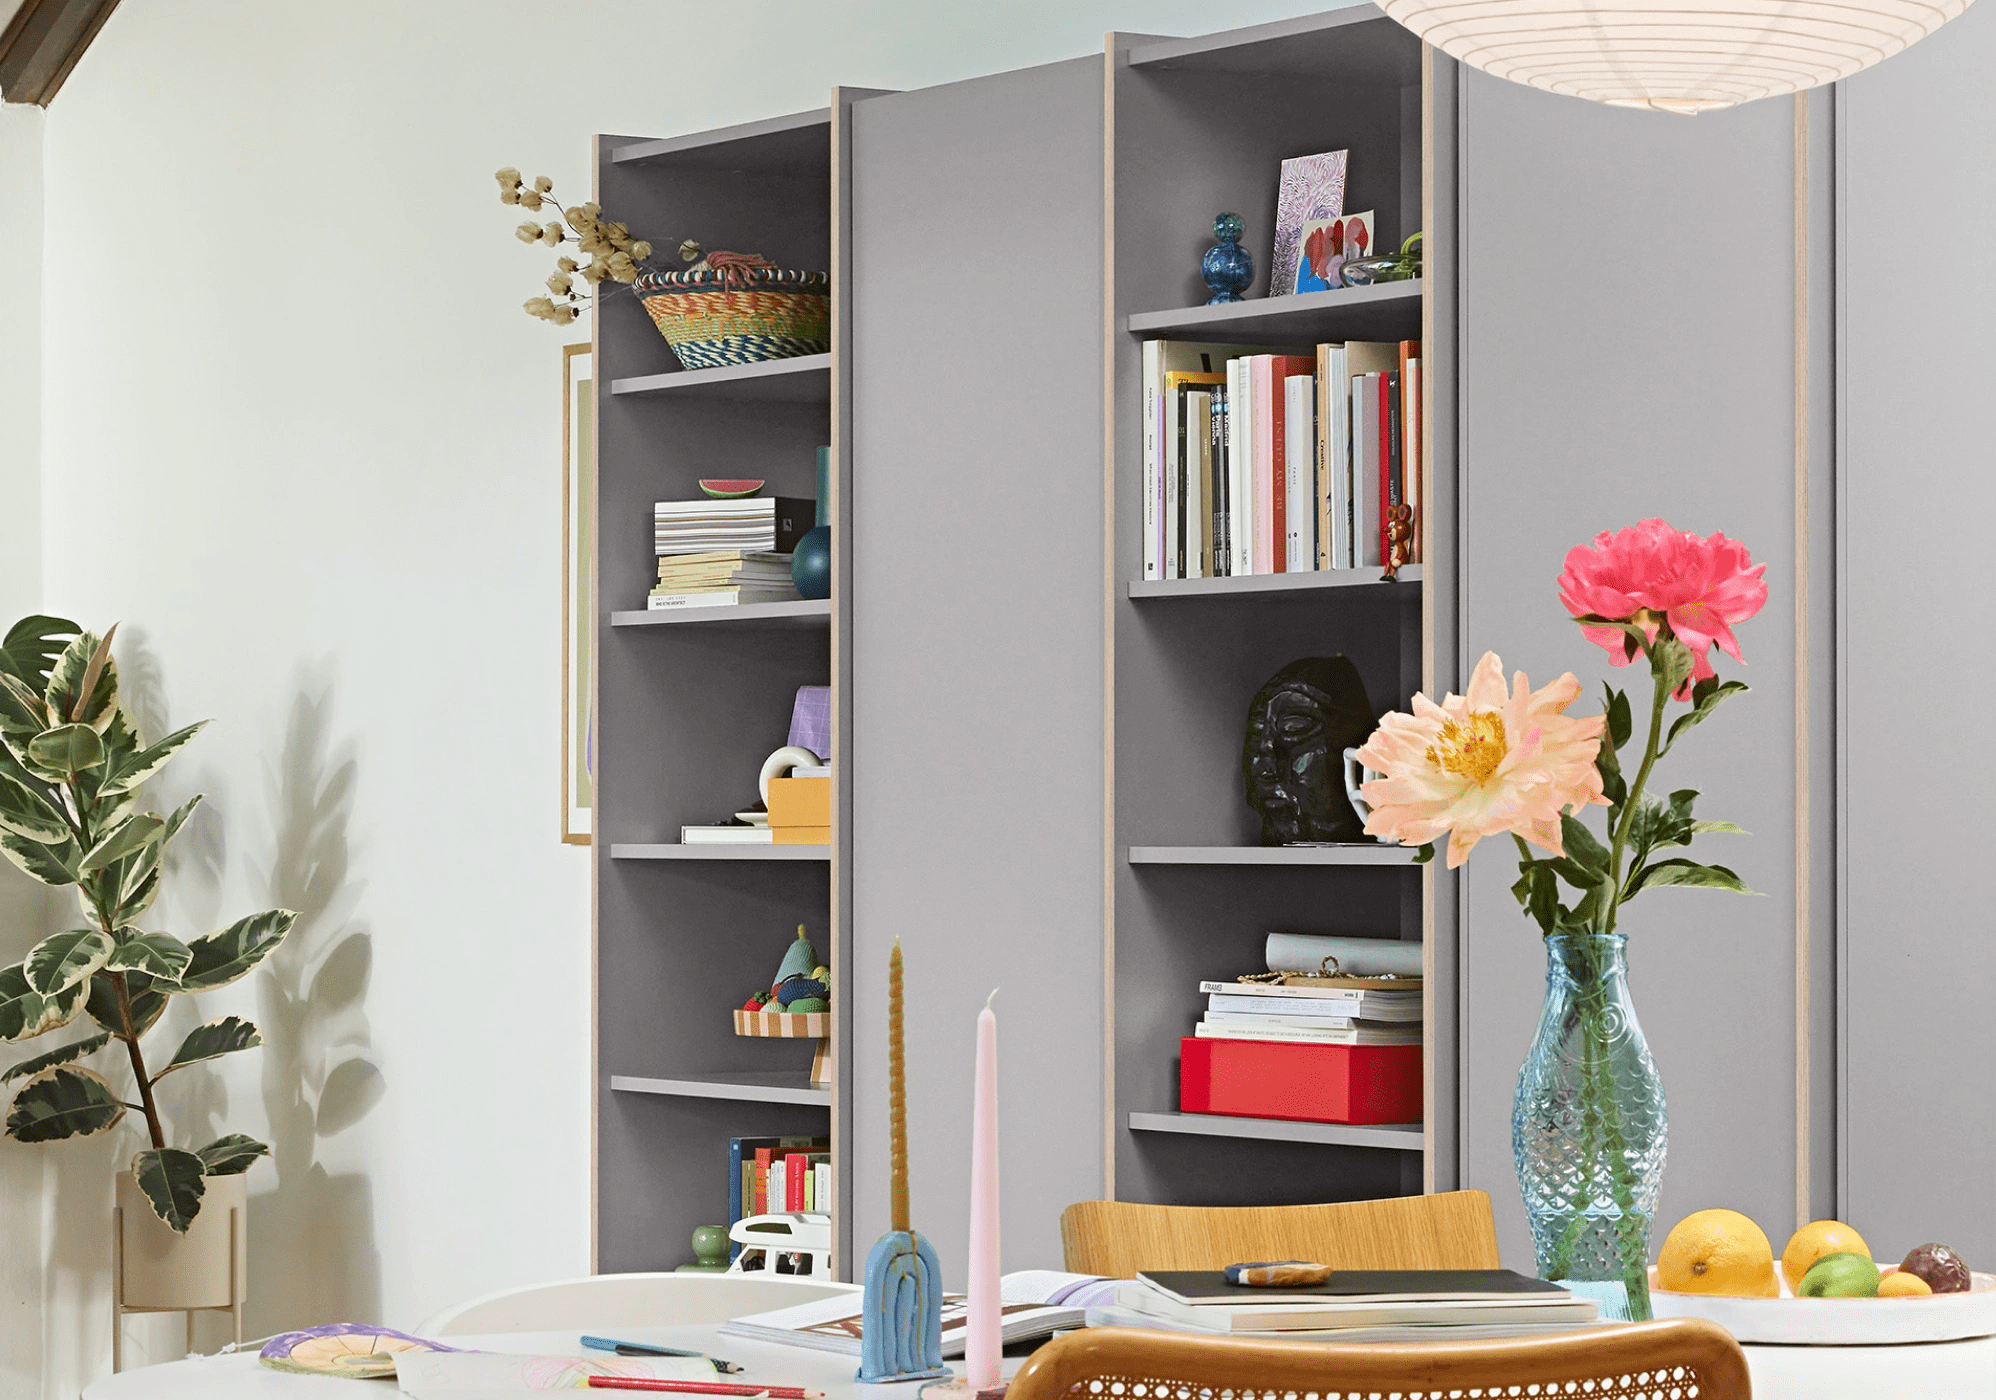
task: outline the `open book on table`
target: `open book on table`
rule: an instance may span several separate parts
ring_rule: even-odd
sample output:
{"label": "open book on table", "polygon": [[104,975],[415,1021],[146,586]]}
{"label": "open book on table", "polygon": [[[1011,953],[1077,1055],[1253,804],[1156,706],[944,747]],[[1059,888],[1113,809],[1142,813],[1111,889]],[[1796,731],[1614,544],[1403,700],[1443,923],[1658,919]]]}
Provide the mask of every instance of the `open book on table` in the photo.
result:
{"label": "open book on table", "polygon": [[[1002,1341],[1006,1344],[1033,1339],[1083,1325],[1087,1308],[1112,1302],[1118,1281],[1048,1270],[1028,1270],[1005,1275],[1001,1281]],[[862,1332],[862,1294],[857,1292],[730,1320],[718,1330],[727,1335],[788,1344],[858,1357]],[[943,1356],[953,1358],[964,1355],[967,1333],[966,1300],[962,1294],[945,1294],[941,1312],[941,1348]]]}

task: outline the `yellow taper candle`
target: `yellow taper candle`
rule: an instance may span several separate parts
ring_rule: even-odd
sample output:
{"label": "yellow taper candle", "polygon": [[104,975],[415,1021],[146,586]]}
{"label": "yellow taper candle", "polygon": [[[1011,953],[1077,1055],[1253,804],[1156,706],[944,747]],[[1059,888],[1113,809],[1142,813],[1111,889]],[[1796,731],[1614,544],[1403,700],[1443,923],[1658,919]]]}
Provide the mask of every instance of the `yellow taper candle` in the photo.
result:
{"label": "yellow taper candle", "polygon": [[888,1026],[889,1032],[890,1146],[890,1190],[891,1230],[898,1232],[910,1230],[907,1170],[907,1141],[903,990],[904,984],[902,951],[897,937],[890,957]]}

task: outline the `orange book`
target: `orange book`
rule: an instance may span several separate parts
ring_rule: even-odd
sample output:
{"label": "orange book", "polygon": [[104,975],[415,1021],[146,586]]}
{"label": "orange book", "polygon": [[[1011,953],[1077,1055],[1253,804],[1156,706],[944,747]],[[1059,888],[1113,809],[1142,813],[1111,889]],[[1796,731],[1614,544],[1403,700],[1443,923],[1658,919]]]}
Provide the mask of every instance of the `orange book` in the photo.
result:
{"label": "orange book", "polygon": [[770,780],[768,802],[769,822],[772,829],[791,827],[828,828],[830,823],[830,802],[831,782],[829,778],[799,778],[779,777]]}
{"label": "orange book", "polygon": [[[772,819],[772,845],[829,845],[831,835],[829,826],[777,826]],[[774,799],[774,787],[772,783],[772,803]]]}
{"label": "orange book", "polygon": [[768,1213],[767,1189],[768,1170],[772,1159],[772,1148],[755,1148],[753,1199],[752,1214],[760,1215]]}

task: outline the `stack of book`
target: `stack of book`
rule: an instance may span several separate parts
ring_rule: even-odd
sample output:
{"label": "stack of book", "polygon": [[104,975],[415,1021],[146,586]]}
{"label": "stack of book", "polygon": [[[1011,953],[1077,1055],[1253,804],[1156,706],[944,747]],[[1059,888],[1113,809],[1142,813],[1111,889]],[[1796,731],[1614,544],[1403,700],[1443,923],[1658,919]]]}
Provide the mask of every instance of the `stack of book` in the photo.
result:
{"label": "stack of book", "polygon": [[648,608],[653,610],[797,600],[799,595],[791,576],[791,554],[728,550],[661,556],[658,561],[658,581],[648,597]]}
{"label": "stack of book", "polygon": [[792,600],[798,597],[789,574],[790,551],[815,522],[815,501],[800,498],[758,497],[751,498],[662,501],[654,503],[654,550],[660,558],[659,583],[650,593],[647,608],[658,609]]}
{"label": "stack of book", "polygon": [[800,1211],[829,1211],[834,1197],[829,1138],[819,1137],[747,1137],[730,1139],[730,1225],[754,1215]]}
{"label": "stack of book", "polygon": [[1090,1325],[1110,1322],[1192,1332],[1241,1335],[1271,1339],[1364,1342],[1463,1339],[1537,1335],[1599,1325],[1598,1302],[1555,1284],[1501,1269],[1456,1271],[1334,1271],[1326,1283],[1283,1288],[1230,1285],[1221,1272],[1143,1272],[1118,1290],[1113,1316],[1089,1315]]}
{"label": "stack of book", "polygon": [[1144,579],[1219,577],[1381,567],[1393,556],[1392,523],[1402,506],[1408,533],[1403,562],[1418,562],[1419,518],[1422,506],[1420,342],[1327,342],[1304,354],[1273,347],[1154,340],[1143,345],[1142,382]]}
{"label": "stack of book", "polygon": [[1193,1035],[1180,1040],[1180,1110],[1187,1113],[1345,1124],[1408,1124],[1423,1119],[1421,982],[1400,978],[1385,984],[1366,978],[1327,978],[1305,985],[1203,981],[1208,1006]]}

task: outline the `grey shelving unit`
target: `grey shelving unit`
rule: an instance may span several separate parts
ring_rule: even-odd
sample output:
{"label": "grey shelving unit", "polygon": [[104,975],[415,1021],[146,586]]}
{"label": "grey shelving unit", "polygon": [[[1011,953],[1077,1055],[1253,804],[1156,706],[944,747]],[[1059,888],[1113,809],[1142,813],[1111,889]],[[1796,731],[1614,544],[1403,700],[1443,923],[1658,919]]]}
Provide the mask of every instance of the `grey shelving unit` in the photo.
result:
{"label": "grey shelving unit", "polygon": [[[737,1037],[731,1011],[768,978],[800,922],[836,968],[841,931],[832,920],[839,847],[681,846],[680,825],[714,821],[752,801],[762,758],[784,743],[796,687],[835,682],[840,599],[655,613],[642,610],[656,571],[650,524],[655,500],[696,497],[698,477],[764,477],[771,495],[814,496],[816,447],[833,441],[833,404],[841,390],[838,357],[827,354],[720,369],[684,370],[636,299],[616,289],[598,297],[594,333],[598,426],[596,560],[595,1130],[594,1257],[601,1272],[667,1269],[689,1260],[692,1228],[727,1221],[729,1137],[827,1134],[837,1116],[835,1088],[808,1083],[813,1041]],[[785,268],[833,268],[834,112],[825,109],[667,141],[598,136],[596,197],[608,213],[667,249],[692,236],[709,248],[761,252]]]}
{"label": "grey shelving unit", "polygon": [[[1375,709],[1405,708],[1414,689],[1452,684],[1453,377],[1448,190],[1436,196],[1435,103],[1449,101],[1448,74],[1426,75],[1421,44],[1369,5],[1186,41],[1112,35],[1108,47],[1108,242],[1106,494],[1114,529],[1109,574],[1112,839],[1107,853],[1109,1133],[1117,1198],[1170,1203],[1294,1203],[1400,1194],[1453,1184],[1452,1137],[1433,1124],[1452,1113],[1451,963],[1444,950],[1430,968],[1428,1124],[1361,1127],[1179,1114],[1176,1050],[1203,1006],[1197,983],[1258,969],[1266,930],[1378,934],[1446,949],[1453,935],[1453,882],[1389,846],[1264,849],[1241,789],[1242,736],[1250,697],[1273,672],[1297,657],[1343,652],[1358,666]],[[1382,583],[1378,571],[1142,582],[1140,344],[1158,337],[1311,346],[1326,340],[1422,340],[1427,406],[1424,564]],[[1380,249],[1425,225],[1427,274],[1419,281],[1267,299],[1269,229],[1282,159],[1334,148],[1352,152],[1344,208],[1376,211]],[[1240,211],[1257,267],[1247,301],[1210,307],[1196,265],[1214,214]]]}

